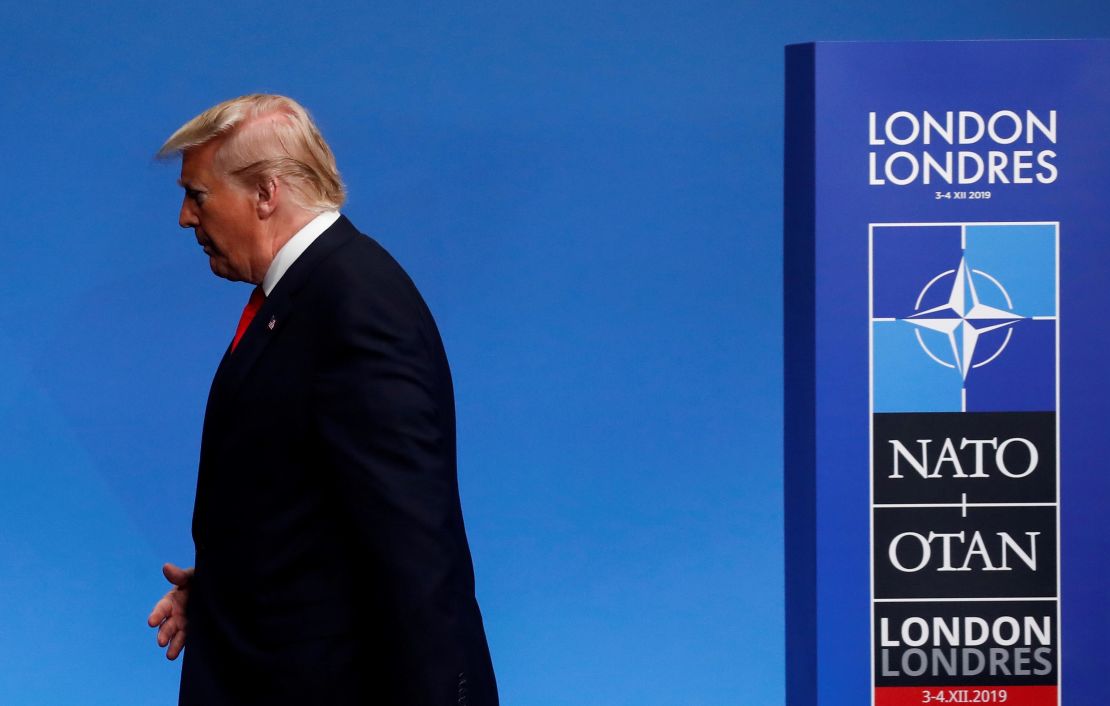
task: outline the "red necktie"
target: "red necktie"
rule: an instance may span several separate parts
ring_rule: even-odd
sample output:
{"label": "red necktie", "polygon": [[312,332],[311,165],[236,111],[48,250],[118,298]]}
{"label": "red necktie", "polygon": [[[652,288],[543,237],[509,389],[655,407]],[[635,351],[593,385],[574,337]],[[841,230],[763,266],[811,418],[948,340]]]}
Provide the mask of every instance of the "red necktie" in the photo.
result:
{"label": "red necktie", "polygon": [[231,348],[233,352],[251,322],[265,301],[265,295],[261,286],[257,286],[253,291],[242,313]]}

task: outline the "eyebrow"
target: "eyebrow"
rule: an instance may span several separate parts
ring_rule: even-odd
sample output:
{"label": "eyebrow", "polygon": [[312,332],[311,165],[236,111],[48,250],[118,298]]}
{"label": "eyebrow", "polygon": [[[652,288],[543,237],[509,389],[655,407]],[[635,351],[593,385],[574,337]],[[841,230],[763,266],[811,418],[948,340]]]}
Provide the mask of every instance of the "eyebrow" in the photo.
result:
{"label": "eyebrow", "polygon": [[196,186],[192,183],[188,181],[178,178],[176,183],[183,188],[190,191],[204,191],[204,189]]}

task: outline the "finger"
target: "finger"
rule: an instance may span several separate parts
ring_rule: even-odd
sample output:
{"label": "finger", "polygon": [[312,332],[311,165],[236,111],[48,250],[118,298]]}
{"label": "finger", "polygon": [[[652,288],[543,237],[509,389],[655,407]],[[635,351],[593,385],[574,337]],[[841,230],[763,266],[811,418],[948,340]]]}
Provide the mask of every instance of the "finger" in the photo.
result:
{"label": "finger", "polygon": [[173,603],[166,597],[164,597],[157,602],[148,618],[148,625],[151,627],[157,627],[168,617],[173,613]]}
{"label": "finger", "polygon": [[187,583],[192,574],[192,570],[187,570],[170,563],[165,563],[162,568],[163,574],[168,581],[176,586],[181,586]]}
{"label": "finger", "polygon": [[157,637],[157,642],[159,646],[164,647],[169,644],[179,631],[179,624],[172,618],[165,621],[158,630]]}
{"label": "finger", "polygon": [[172,640],[166,653],[166,655],[169,660],[173,660],[177,658],[184,646],[185,642],[185,630],[179,630]]}

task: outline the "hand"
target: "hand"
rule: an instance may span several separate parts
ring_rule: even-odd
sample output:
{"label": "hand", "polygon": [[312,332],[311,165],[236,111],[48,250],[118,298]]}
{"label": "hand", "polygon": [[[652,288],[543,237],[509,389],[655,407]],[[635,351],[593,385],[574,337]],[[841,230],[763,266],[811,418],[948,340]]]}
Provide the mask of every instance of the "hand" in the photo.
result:
{"label": "hand", "polygon": [[160,647],[168,646],[166,657],[170,660],[175,660],[184,647],[186,632],[186,615],[185,611],[189,593],[189,583],[194,573],[194,568],[183,569],[171,563],[165,563],[162,569],[166,579],[175,587],[156,603],[148,619],[148,626],[158,628],[157,642]]}

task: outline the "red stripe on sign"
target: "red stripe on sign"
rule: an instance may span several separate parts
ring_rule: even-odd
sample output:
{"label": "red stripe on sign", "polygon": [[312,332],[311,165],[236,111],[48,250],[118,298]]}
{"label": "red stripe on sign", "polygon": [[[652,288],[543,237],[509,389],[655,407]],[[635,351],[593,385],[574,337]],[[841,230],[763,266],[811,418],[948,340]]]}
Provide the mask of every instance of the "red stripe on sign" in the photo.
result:
{"label": "red stripe on sign", "polygon": [[916,686],[918,687],[880,687],[875,689],[875,706],[921,706],[927,704],[1005,704],[1007,706],[1058,706],[1057,686],[1025,686],[1003,687],[996,686],[952,687]]}

